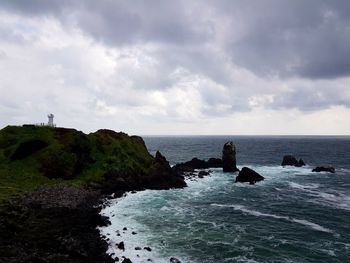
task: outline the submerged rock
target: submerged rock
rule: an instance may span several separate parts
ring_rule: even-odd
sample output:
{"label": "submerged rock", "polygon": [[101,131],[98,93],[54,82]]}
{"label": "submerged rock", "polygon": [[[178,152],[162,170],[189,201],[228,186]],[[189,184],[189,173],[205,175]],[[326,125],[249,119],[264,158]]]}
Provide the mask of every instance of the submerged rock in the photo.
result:
{"label": "submerged rock", "polygon": [[170,259],[170,263],[180,263],[182,262],[178,259],[174,257],[171,257]]}
{"label": "submerged rock", "polygon": [[298,167],[305,166],[305,162],[301,159],[299,159],[299,161],[292,155],[286,155],[283,157],[282,164],[280,165],[285,166],[293,166]]}
{"label": "submerged rock", "polygon": [[240,170],[236,167],[236,153],[235,144],[234,146],[233,142],[226,142],[223,147],[222,158],[223,172],[235,172]]}
{"label": "submerged rock", "polygon": [[210,171],[207,171],[203,170],[198,172],[198,177],[200,178],[204,178],[202,177],[206,176],[210,175]]}
{"label": "submerged rock", "polygon": [[117,245],[117,248],[124,251],[125,250],[125,246],[123,241],[121,242]]}
{"label": "submerged rock", "polygon": [[323,166],[319,166],[315,168],[311,171],[314,172],[326,172],[335,173],[335,168],[330,166],[325,167]]}
{"label": "submerged rock", "polygon": [[299,166],[305,166],[306,165],[304,161],[302,161],[304,160],[300,158],[298,164],[299,162]]}
{"label": "submerged rock", "polygon": [[243,167],[236,178],[236,182],[248,182],[251,184],[255,184],[256,182],[264,180],[264,177],[259,174],[253,170],[247,167]]}
{"label": "submerged rock", "polygon": [[150,252],[151,251],[153,250],[149,247],[144,247],[144,250],[146,250]]}

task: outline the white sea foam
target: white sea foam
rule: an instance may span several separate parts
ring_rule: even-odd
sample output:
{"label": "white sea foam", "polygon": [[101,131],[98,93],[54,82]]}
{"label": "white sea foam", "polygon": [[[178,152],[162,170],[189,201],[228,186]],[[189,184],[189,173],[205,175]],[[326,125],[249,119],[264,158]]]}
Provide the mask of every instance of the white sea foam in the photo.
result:
{"label": "white sea foam", "polygon": [[315,223],[302,219],[298,219],[292,218],[288,216],[283,216],[272,214],[259,212],[259,211],[249,209],[242,205],[229,205],[217,204],[213,203],[215,204],[211,204],[212,206],[225,207],[234,208],[232,209],[241,211],[246,214],[252,215],[258,217],[267,217],[286,220],[290,222],[294,222],[311,228],[318,231],[330,233],[333,233],[333,231],[327,228],[321,226]]}
{"label": "white sea foam", "polygon": [[332,233],[333,233],[333,231],[327,228],[321,226],[315,223],[305,220],[295,219],[291,219],[292,221],[303,225],[308,226],[315,230],[323,232]]}
{"label": "white sea foam", "polygon": [[310,195],[310,196],[316,198],[313,200],[309,200],[312,202],[319,204],[331,206],[331,207],[340,209],[349,210],[350,210],[350,196],[340,191],[331,190],[333,189],[328,190],[333,192],[327,192],[321,191],[317,188],[321,188],[319,184],[306,184],[304,185],[293,182],[290,182],[289,185],[292,188],[300,190]]}

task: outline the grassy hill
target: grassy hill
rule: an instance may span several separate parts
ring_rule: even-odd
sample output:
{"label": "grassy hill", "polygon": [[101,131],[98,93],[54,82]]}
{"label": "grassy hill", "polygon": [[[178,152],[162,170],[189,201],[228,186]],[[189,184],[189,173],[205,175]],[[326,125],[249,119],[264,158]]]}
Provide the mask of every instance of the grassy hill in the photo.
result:
{"label": "grassy hill", "polygon": [[179,179],[172,176],[153,156],[149,154],[142,138],[137,136],[129,136],[125,133],[108,130],[99,130],[95,133],[85,134],[74,129],[42,127],[27,125],[23,126],[8,126],[0,131],[0,201],[5,200],[14,195],[34,190],[39,186],[56,184],[60,183],[78,185],[91,185],[106,184],[106,178],[109,178],[109,184],[120,184],[120,186],[130,186],[128,190],[146,185],[148,189],[153,187],[149,182],[155,179],[170,183],[165,188],[182,184]]}

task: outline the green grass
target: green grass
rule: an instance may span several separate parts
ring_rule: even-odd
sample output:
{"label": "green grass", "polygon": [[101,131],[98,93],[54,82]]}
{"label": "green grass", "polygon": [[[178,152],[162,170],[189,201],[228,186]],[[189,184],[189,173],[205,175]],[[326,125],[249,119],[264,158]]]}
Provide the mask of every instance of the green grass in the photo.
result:
{"label": "green grass", "polygon": [[[112,169],[129,169],[141,174],[148,174],[152,166],[153,158],[148,152],[142,138],[135,136],[129,136],[123,133],[118,133],[107,130],[101,130],[87,135],[79,131],[72,129],[41,127],[28,127],[8,126],[0,131],[0,202],[17,195],[32,191],[40,186],[61,183],[83,185],[103,180],[103,175],[108,171]],[[46,142],[48,146],[35,152],[20,160],[10,160],[13,154],[20,147],[21,143],[27,142],[34,139]]]}

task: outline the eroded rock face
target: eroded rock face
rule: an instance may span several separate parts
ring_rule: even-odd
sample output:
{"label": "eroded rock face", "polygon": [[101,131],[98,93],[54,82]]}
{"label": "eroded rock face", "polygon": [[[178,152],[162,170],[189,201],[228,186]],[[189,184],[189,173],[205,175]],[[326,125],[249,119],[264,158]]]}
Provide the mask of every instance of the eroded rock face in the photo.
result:
{"label": "eroded rock face", "polygon": [[235,145],[232,143],[234,142],[226,142],[223,147],[222,159],[223,171],[224,172],[235,172],[240,170],[236,167],[236,152]]}
{"label": "eroded rock face", "polygon": [[299,159],[299,161],[292,155],[285,155],[283,158],[283,160],[281,165],[284,166],[293,166],[298,167],[305,166],[305,162],[301,159]]}
{"label": "eroded rock face", "polygon": [[330,166],[324,167],[326,166],[319,166],[315,168],[311,171],[314,172],[326,172],[335,173],[335,168]]}
{"label": "eroded rock face", "polygon": [[256,182],[264,180],[264,177],[262,176],[258,173],[251,169],[247,167],[243,167],[236,178],[236,182],[248,182],[251,184],[255,184]]}

